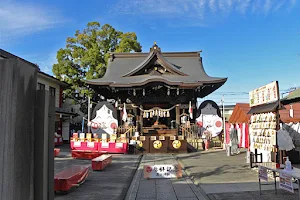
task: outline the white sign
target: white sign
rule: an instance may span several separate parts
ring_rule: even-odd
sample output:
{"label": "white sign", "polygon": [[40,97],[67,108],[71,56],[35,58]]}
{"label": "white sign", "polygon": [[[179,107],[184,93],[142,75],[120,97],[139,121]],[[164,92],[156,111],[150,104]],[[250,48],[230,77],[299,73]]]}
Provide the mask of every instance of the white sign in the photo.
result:
{"label": "white sign", "polygon": [[277,101],[279,99],[278,94],[278,86],[277,81],[275,81],[271,83],[256,89],[249,92],[250,107],[256,106],[258,105],[265,104]]}
{"label": "white sign", "polygon": [[179,165],[152,165],[154,166],[149,165],[145,165],[144,168],[144,178],[175,178],[182,177],[182,173],[181,166]]}
{"label": "white sign", "polygon": [[102,148],[109,148],[109,143],[105,142],[102,142],[101,145]]}
{"label": "white sign", "polygon": [[280,176],[279,188],[283,189],[292,193],[294,193],[293,183],[292,182],[292,178],[289,174],[282,172],[281,171]]}
{"label": "white sign", "polygon": [[87,147],[92,148],[94,148],[94,142],[87,142]]}
{"label": "white sign", "polygon": [[123,143],[116,143],[115,146],[115,148],[123,148]]}
{"label": "white sign", "polygon": [[80,133],[79,136],[80,139],[85,139],[85,133]]}
{"label": "white sign", "polygon": [[76,147],[81,147],[81,142],[79,141],[76,142],[75,141],[73,146]]}
{"label": "white sign", "polygon": [[259,175],[258,173],[259,177],[259,179],[263,180],[268,181],[268,177],[267,168],[260,166],[259,167],[259,172],[258,170]]}

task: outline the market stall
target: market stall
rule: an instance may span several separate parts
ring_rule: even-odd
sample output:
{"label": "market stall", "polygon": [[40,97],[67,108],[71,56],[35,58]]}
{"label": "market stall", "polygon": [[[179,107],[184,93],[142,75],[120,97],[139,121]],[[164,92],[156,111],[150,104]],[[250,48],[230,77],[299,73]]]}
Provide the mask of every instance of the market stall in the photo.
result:
{"label": "market stall", "polygon": [[123,153],[123,154],[127,153],[128,149],[128,143],[126,138],[124,134],[122,134],[118,139],[116,134],[112,134],[109,139],[107,138],[106,134],[102,134],[102,138],[100,140],[96,134],[93,135],[93,139],[91,133],[80,133],[78,138],[78,133],[73,133],[73,137],[71,139],[71,144],[70,142],[71,150],[90,151],[97,151],[102,152],[104,151],[110,153]]}
{"label": "market stall", "polygon": [[[250,137],[250,152],[256,157],[255,162],[282,162],[280,159],[282,157],[277,153],[277,130],[279,130],[279,110],[281,107],[279,95],[279,90],[278,83],[279,82],[275,81],[271,83],[254,90],[249,93],[250,103],[251,110],[247,114],[251,114],[250,121],[250,127],[249,131]],[[261,155],[261,160],[258,161],[257,155]]]}

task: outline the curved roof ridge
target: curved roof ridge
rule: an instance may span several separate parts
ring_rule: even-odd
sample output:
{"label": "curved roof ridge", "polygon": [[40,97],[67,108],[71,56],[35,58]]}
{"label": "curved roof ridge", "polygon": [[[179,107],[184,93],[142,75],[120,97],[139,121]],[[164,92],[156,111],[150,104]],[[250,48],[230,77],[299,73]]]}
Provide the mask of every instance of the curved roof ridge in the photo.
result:
{"label": "curved roof ridge", "polygon": [[154,57],[156,56],[158,60],[160,60],[163,64],[163,66],[174,73],[179,74],[177,75],[187,76],[186,74],[177,69],[177,67],[171,63],[166,59],[164,57],[159,51],[155,50],[150,52],[146,59],[135,68],[129,72],[124,75],[123,76],[123,77],[127,77],[132,75],[136,73],[140,70],[142,69],[151,62]]}

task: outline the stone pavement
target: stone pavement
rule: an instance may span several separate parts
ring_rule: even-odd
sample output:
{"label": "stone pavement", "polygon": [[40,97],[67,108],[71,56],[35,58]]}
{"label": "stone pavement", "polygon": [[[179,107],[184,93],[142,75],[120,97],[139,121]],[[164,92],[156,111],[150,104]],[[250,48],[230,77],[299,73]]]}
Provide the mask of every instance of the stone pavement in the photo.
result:
{"label": "stone pavement", "polygon": [[[73,188],[66,194],[55,194],[55,200],[69,200],[73,199],[80,200],[119,200],[124,199],[131,182],[139,163],[141,156],[137,155],[133,155],[113,154],[112,164],[107,167],[104,171],[90,171],[89,175],[84,183],[78,187]],[[82,165],[91,164],[91,160],[85,160],[73,159],[70,154],[69,149],[64,146],[60,146],[61,150],[59,157],[55,157],[55,173],[56,173],[67,167],[71,165]]]}
{"label": "stone pavement", "polygon": [[227,156],[225,151],[221,150],[211,150],[207,152],[199,152],[184,154],[180,154],[176,155],[177,161],[183,165],[187,173],[200,190],[205,192],[211,200],[240,200],[240,199],[244,200],[253,199],[257,200],[261,199],[265,200],[278,199],[283,199],[287,200],[294,199],[298,199],[298,191],[296,191],[294,195],[278,188],[278,195],[275,194],[273,180],[268,180],[273,185],[262,185],[262,195],[259,195],[258,175],[256,171],[250,169],[248,164],[246,164],[246,151],[241,152],[241,154],[233,156]]}
{"label": "stone pavement", "polygon": [[177,200],[203,200],[208,199],[201,192],[186,175],[183,170],[183,177],[178,179],[145,179],[143,176],[143,169],[144,165],[165,164],[178,164],[173,155],[169,154],[148,154],[144,155],[126,196],[125,200]]}

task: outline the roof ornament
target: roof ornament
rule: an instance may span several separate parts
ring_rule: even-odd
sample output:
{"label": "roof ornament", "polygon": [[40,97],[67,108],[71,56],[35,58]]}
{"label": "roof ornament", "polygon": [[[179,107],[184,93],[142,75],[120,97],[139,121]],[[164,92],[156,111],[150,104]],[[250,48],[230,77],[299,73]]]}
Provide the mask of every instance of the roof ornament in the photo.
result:
{"label": "roof ornament", "polygon": [[154,41],[154,45],[150,48],[150,52],[155,51],[161,52],[161,50],[156,43],[156,41]]}

